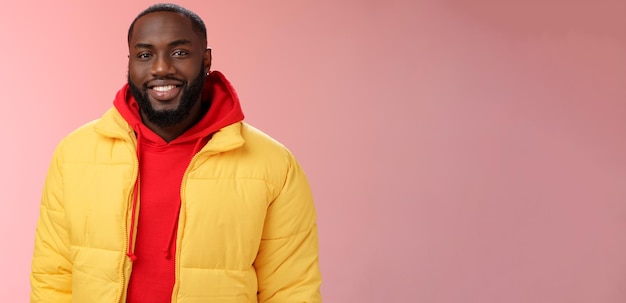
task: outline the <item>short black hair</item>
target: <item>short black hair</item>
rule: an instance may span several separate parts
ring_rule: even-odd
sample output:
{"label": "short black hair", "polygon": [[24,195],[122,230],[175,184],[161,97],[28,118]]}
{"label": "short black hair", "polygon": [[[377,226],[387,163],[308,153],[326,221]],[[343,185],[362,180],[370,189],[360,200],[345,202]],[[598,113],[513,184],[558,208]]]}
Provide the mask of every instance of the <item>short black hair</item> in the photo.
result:
{"label": "short black hair", "polygon": [[179,5],[170,3],[159,3],[151,6],[146,9],[137,15],[131,24],[128,31],[128,43],[130,44],[131,39],[134,26],[138,19],[148,14],[156,12],[172,12],[180,14],[186,17],[191,21],[192,25],[192,29],[202,38],[204,42],[207,42],[207,36],[206,27],[202,19],[195,13]]}

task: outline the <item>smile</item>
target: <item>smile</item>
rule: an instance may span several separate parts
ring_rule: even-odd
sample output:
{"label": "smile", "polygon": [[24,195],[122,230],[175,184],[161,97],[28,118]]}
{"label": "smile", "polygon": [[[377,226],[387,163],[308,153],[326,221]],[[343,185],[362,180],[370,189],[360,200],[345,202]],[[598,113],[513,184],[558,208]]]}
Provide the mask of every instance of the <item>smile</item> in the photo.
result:
{"label": "smile", "polygon": [[177,87],[174,85],[167,85],[165,86],[155,86],[151,88],[159,92],[165,92],[173,89]]}
{"label": "smile", "polygon": [[181,91],[181,87],[176,85],[161,85],[159,86],[154,86],[148,89],[149,94],[154,100],[162,102],[170,101],[171,100],[178,96],[179,92]]}

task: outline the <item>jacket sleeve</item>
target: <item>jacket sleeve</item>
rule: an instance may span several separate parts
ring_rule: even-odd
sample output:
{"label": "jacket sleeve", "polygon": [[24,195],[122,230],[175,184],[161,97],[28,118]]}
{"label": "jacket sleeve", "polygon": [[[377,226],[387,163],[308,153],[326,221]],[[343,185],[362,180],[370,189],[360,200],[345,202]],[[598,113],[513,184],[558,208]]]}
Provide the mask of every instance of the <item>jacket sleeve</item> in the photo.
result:
{"label": "jacket sleeve", "polygon": [[269,206],[266,216],[260,248],[255,263],[257,273],[259,290],[258,297],[260,303],[321,302],[320,286],[321,278],[318,262],[318,240],[315,211],[311,191],[304,173],[294,158],[290,156],[290,163],[285,182],[277,197]]}
{"label": "jacket sleeve", "polygon": [[35,242],[30,279],[31,284],[30,303],[47,302],[63,303],[72,301],[71,295],[72,265],[70,259],[70,251],[69,234],[66,226],[65,213],[63,205],[62,178],[57,148],[54,155],[47,174],[41,201],[40,214],[36,229]]}

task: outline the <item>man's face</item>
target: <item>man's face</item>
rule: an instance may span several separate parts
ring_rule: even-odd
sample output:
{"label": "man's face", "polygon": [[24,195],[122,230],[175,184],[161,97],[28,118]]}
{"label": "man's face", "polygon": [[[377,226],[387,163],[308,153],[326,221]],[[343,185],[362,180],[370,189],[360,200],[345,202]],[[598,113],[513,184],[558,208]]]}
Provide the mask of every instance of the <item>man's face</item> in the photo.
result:
{"label": "man's face", "polygon": [[143,117],[159,127],[167,127],[177,125],[187,118],[195,104],[199,101],[205,77],[210,64],[210,57],[206,48],[206,44],[192,28],[191,21],[185,17],[176,13],[168,12],[157,12],[145,15],[136,22],[129,45],[128,81],[131,92],[139,104]]}

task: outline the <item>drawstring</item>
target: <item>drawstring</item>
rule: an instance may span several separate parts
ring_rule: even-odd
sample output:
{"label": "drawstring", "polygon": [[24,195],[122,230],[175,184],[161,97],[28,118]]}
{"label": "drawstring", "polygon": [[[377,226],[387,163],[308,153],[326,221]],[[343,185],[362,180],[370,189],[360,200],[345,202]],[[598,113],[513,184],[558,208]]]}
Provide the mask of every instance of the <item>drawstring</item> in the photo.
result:
{"label": "drawstring", "polygon": [[[163,250],[167,259],[170,259],[172,255],[171,253],[171,249],[176,233],[182,203],[179,199],[179,201],[176,214],[171,227],[171,230],[166,247]],[[198,151],[202,148],[202,144],[206,138],[201,137],[197,140],[192,152],[191,159],[192,159]]]}
{"label": "drawstring", "polygon": [[[134,249],[133,245],[135,228],[136,214],[137,206],[138,202],[139,184],[139,166],[138,168],[138,172],[136,181],[134,187],[133,192],[133,196],[131,216],[131,222],[129,236],[127,256],[130,258],[131,262],[136,261],[137,257],[134,253]],[[139,163],[140,156],[141,134],[141,130],[139,125],[137,125],[133,128],[136,130],[137,138],[137,163]]]}
{"label": "drawstring", "polygon": [[180,213],[180,208],[181,206],[180,199],[178,204],[177,211],[177,215],[175,215],[175,218],[172,224],[170,235],[166,246],[163,250],[167,259],[170,259],[172,255],[171,252],[171,247],[173,243],[173,240],[175,236],[178,220]]}
{"label": "drawstring", "polygon": [[131,218],[131,223],[129,236],[127,256],[130,258],[131,262],[134,262],[137,258],[137,257],[134,253],[133,242],[135,225],[136,211],[137,199],[138,195],[139,185],[138,187],[139,180],[137,180],[134,187]]}

